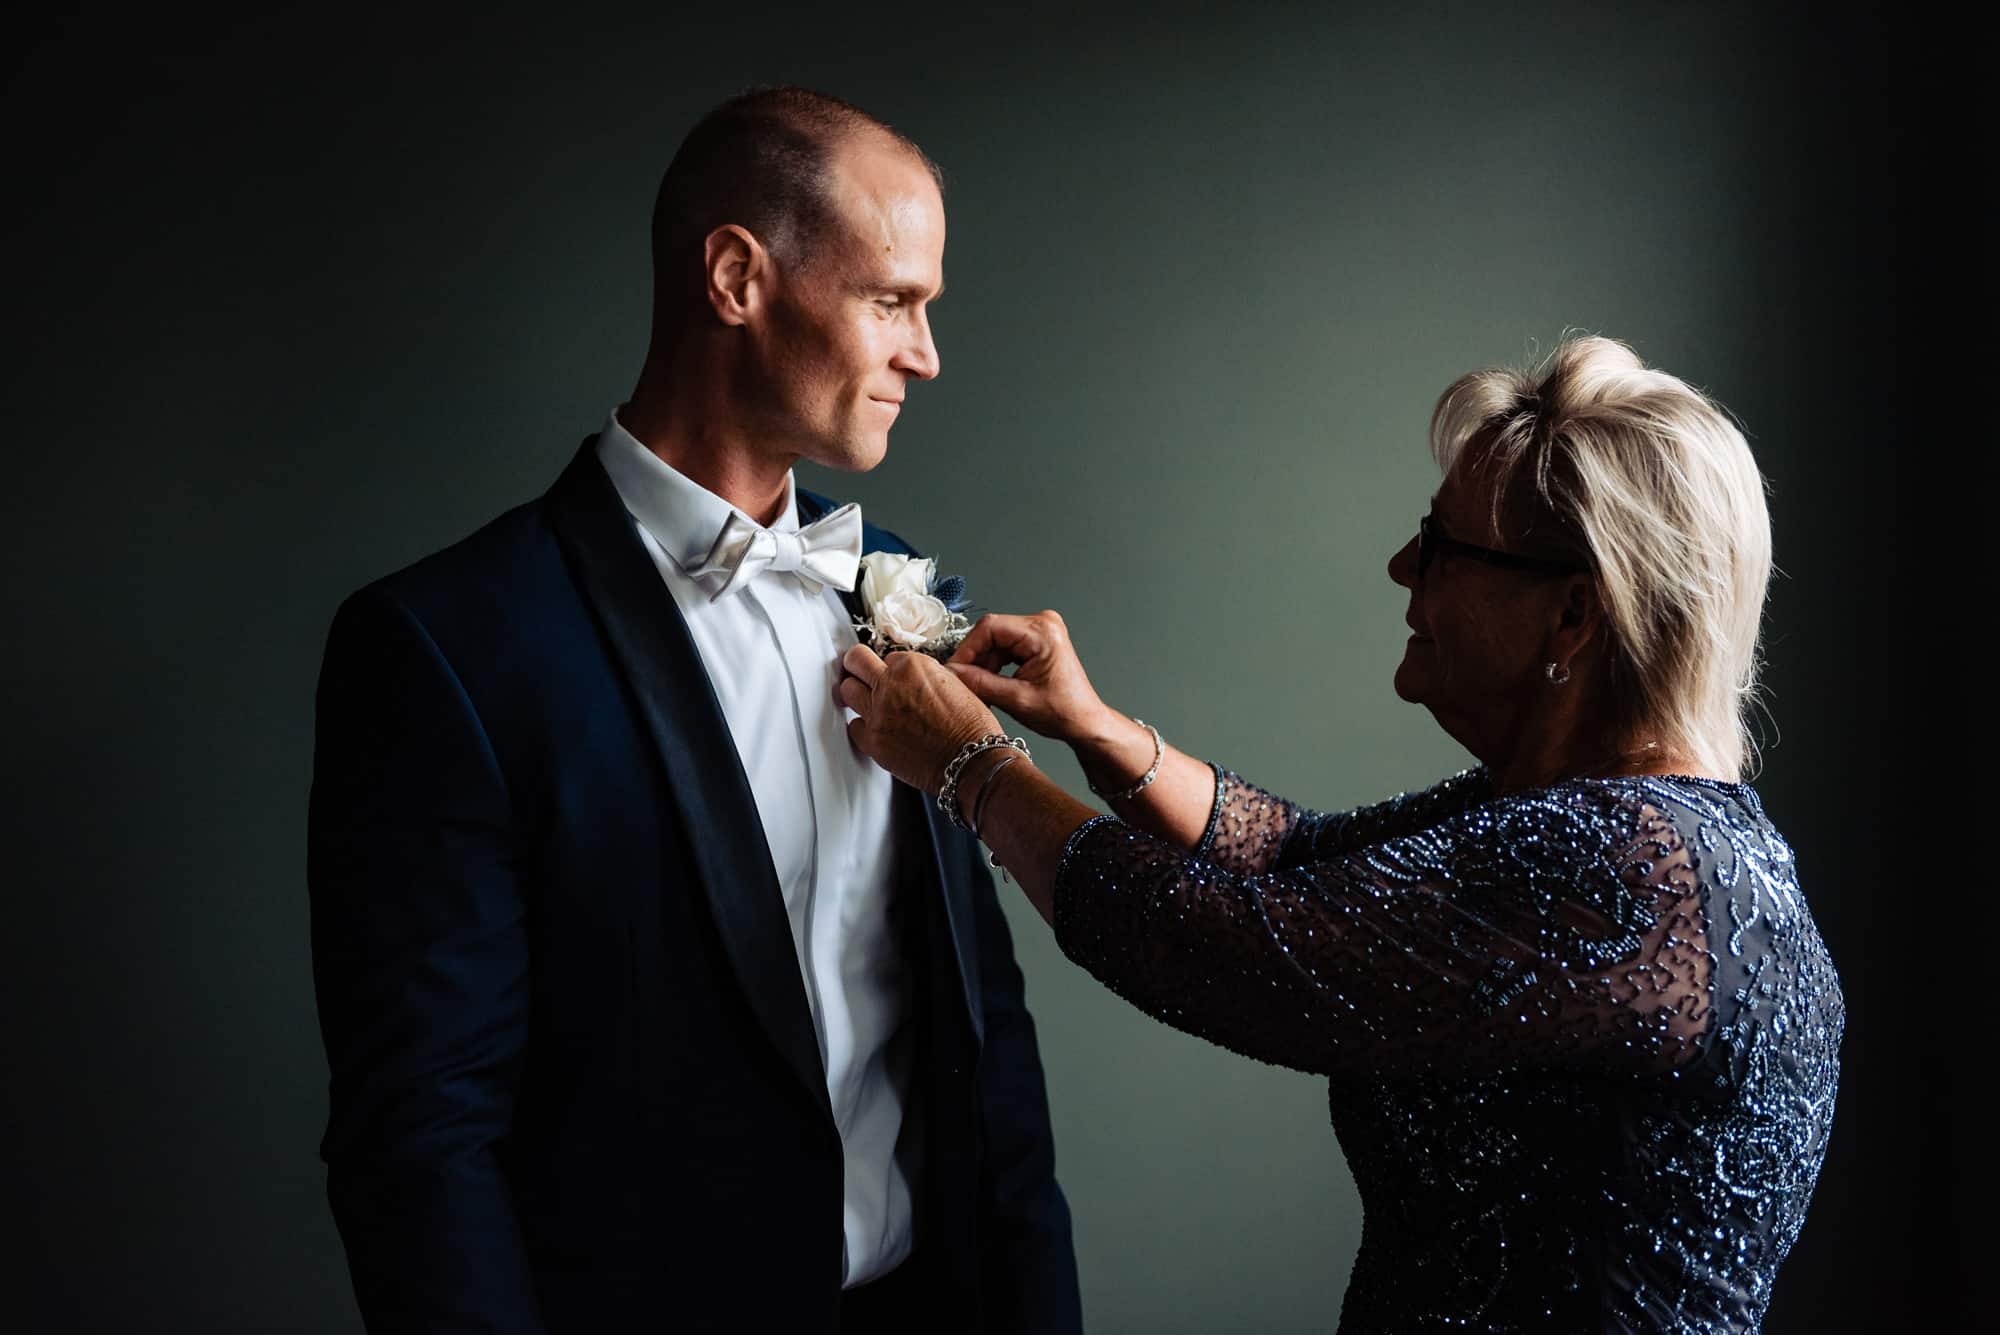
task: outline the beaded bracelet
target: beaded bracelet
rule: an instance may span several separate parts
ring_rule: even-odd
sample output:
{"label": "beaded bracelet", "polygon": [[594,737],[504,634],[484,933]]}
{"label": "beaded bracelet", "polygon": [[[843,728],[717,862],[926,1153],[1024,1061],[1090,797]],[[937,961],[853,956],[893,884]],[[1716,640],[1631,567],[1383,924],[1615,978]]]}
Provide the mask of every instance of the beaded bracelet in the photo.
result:
{"label": "beaded bracelet", "polygon": [[1107,792],[1085,777],[1092,792],[1110,801],[1129,800],[1156,780],[1163,759],[1164,743],[1158,729],[1138,718],[1134,718],[1135,724],[1146,728],[1151,735],[1155,746],[1155,754],[1150,768],[1130,787],[1118,792]]}
{"label": "beaded bracelet", "polygon": [[971,829],[958,807],[957,788],[960,776],[966,764],[975,756],[987,750],[1010,746],[1025,757],[1031,756],[1024,738],[996,734],[990,734],[965,744],[946,767],[936,799],[938,806],[950,823],[961,829]]}

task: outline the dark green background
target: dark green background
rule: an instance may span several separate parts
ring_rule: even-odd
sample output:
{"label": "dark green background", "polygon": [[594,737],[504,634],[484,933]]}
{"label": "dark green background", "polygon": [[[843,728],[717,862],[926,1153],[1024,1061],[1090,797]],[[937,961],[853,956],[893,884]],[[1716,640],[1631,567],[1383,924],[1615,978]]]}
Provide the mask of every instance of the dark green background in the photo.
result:
{"label": "dark green background", "polygon": [[[1970,932],[1967,839],[1937,837],[1970,809],[1959,596],[1939,576],[1968,569],[1931,515],[1964,513],[1968,479],[1947,462],[1955,352],[1931,313],[1975,273],[1963,110],[1946,45],[1923,46],[1894,27],[1718,3],[1584,6],[1277,6],[1108,13],[576,6],[443,17],[277,8],[255,22],[47,20],[17,40],[6,102],[15,159],[7,330],[8,750],[4,1165],[14,1202],[5,1299],[33,1330],[357,1331],[315,1150],[326,1098],[308,971],[302,835],[317,657],[338,598],[542,490],[633,381],[647,334],[646,218],[656,177],[692,119],[741,85],[792,80],[847,95],[913,133],[948,170],[950,296],[935,311],[944,376],[916,390],[877,473],[805,477],[938,554],[988,609],[1061,608],[1104,695],[1182,745],[1314,806],[1348,805],[1436,777],[1467,758],[1389,689],[1404,599],[1382,573],[1435,483],[1422,438],[1438,390],[1467,368],[1532,357],[1569,327],[1619,336],[1738,412],[1771,479],[1779,566],[1768,626],[1775,745],[1759,786],[1792,841],[1853,1009],[1841,1108],[1818,1203],[1779,1285],[1770,1331],[1944,1327],[1908,1305],[1960,1283],[1937,1213],[1969,1179],[1953,1140],[1971,1120],[1944,1091],[1989,994],[1937,963],[1937,932]],[[1316,1079],[1241,1061],[1136,1014],[1062,960],[1034,915],[1010,900],[1042,1043],[1091,1326],[1097,1332],[1330,1331],[1361,1222]]]}

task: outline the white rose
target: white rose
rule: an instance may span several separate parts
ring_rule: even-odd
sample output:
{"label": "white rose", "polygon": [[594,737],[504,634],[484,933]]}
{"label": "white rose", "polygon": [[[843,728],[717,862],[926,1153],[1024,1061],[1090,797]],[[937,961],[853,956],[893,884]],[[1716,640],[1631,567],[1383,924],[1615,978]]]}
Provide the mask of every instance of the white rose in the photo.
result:
{"label": "white rose", "polygon": [[883,552],[865,554],[861,560],[860,590],[866,609],[875,614],[890,595],[901,592],[928,596],[933,579],[935,564],[933,558],[913,558],[903,554]]}
{"label": "white rose", "polygon": [[953,629],[953,618],[942,602],[929,594],[898,588],[873,606],[873,617],[876,628],[887,637],[908,648],[919,649]]}

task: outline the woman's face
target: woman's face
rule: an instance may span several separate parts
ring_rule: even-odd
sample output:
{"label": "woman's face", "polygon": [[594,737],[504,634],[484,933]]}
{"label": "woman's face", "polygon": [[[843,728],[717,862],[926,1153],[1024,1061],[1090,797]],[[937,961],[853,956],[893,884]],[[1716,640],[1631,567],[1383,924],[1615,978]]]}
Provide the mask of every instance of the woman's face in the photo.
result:
{"label": "woman's face", "polygon": [[[1560,618],[1570,580],[1495,566],[1449,549],[1436,551],[1420,576],[1418,539],[1413,536],[1391,559],[1387,571],[1394,582],[1410,591],[1405,620],[1412,630],[1393,682],[1401,699],[1428,707],[1440,725],[1475,756],[1489,763],[1512,748],[1515,733],[1537,691],[1547,689],[1543,653]],[[1473,475],[1455,466],[1433,498],[1430,512],[1435,530],[1454,540],[1503,551],[1519,550],[1494,529],[1491,491]]]}

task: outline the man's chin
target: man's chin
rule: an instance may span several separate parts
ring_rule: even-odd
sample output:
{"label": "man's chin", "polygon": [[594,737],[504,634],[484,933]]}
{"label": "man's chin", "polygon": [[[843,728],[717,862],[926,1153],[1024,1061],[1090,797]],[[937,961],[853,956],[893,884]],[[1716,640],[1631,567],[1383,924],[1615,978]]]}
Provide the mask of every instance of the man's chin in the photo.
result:
{"label": "man's chin", "polygon": [[840,446],[822,451],[811,457],[811,461],[831,470],[845,472],[869,472],[883,462],[888,451],[887,434],[878,437],[843,442]]}
{"label": "man's chin", "polygon": [[869,471],[882,463],[885,459],[889,449],[888,437],[886,432],[879,437],[869,441],[862,452],[862,456],[855,466],[855,471]]}

